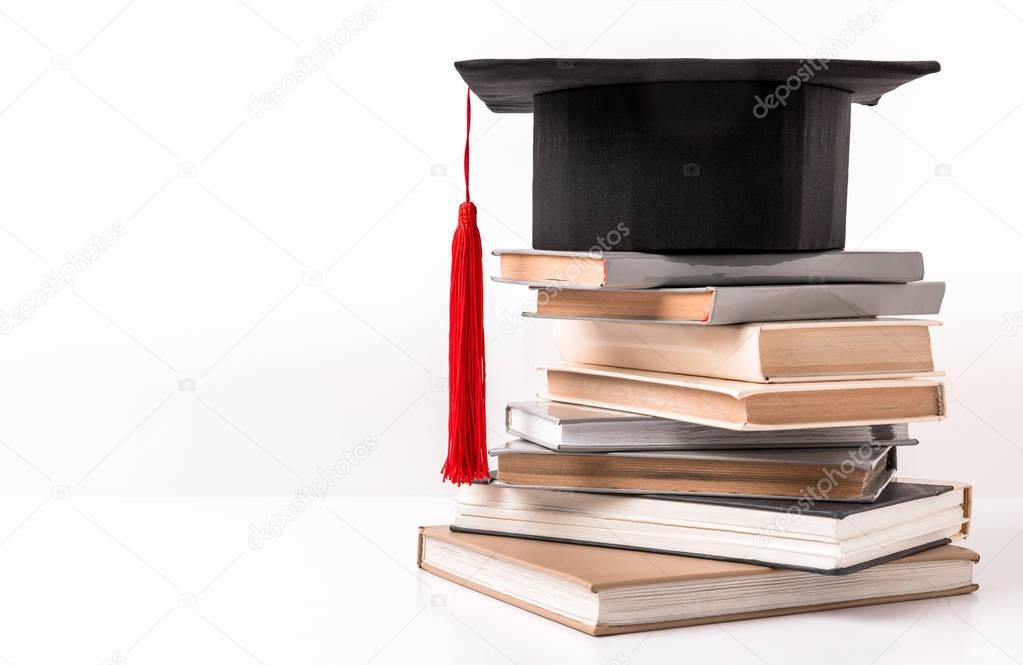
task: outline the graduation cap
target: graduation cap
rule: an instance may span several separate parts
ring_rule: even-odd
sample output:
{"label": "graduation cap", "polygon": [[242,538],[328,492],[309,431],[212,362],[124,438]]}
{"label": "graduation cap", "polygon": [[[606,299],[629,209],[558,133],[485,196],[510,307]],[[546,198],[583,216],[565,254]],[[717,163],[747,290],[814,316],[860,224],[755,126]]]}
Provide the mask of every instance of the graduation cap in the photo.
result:
{"label": "graduation cap", "polygon": [[[533,249],[576,251],[634,251],[664,253],[815,251],[844,247],[851,104],[871,105],[900,85],[941,69],[937,61],[885,62],[811,58],[736,60],[690,59],[581,59],[471,60],[456,62],[454,66],[473,92],[495,113],[534,113],[532,217]],[[466,196],[453,249],[452,282],[449,453],[443,475],[456,482],[480,478],[486,468],[483,400],[482,320],[482,274],[478,266],[479,238],[468,190],[468,139],[466,143]]]}
{"label": "graduation cap", "polygon": [[[875,105],[884,94],[909,81],[940,70],[938,62],[887,62],[809,59],[735,60],[683,59],[616,60],[596,59],[533,59],[529,60],[468,60],[454,63],[457,71],[489,109],[498,113],[533,113],[533,249],[585,251],[599,245],[604,251],[641,251],[665,253],[823,250],[844,247],[851,103]],[[605,242],[619,234],[624,236],[619,243]]]}

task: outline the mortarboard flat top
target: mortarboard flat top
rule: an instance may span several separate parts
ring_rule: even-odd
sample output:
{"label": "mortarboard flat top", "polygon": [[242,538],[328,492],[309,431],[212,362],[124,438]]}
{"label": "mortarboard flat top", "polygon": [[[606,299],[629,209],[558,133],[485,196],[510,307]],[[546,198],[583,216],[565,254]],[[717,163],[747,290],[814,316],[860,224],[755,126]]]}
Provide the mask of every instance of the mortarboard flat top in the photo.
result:
{"label": "mortarboard flat top", "polygon": [[476,95],[495,113],[529,113],[533,111],[533,96],[549,92],[610,85],[670,82],[749,81],[781,83],[809,64],[814,70],[813,77],[804,83],[840,89],[852,94],[852,103],[875,105],[882,95],[912,80],[941,70],[936,61],[882,61],[795,59],[542,59],[478,59],[455,62],[455,68]]}

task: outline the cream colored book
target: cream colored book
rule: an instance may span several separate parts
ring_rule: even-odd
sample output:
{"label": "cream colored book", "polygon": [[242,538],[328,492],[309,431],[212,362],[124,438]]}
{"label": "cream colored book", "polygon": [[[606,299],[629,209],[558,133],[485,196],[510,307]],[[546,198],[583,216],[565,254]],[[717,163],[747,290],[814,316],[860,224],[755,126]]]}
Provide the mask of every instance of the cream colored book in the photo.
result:
{"label": "cream colored book", "polygon": [[935,375],[931,346],[930,327],[940,325],[939,321],[889,318],[758,323],[718,326],[688,326],[659,323],[580,320],[558,320],[554,322],[556,345],[562,359],[571,362],[757,382],[817,381],[856,378],[887,378]]}
{"label": "cream colored book", "polygon": [[546,372],[548,397],[556,401],[620,410],[735,430],[793,429],[931,421],[945,418],[946,401],[943,381],[934,378],[822,381],[791,383],[759,383],[583,364],[568,363],[541,369]]}
{"label": "cream colored book", "polygon": [[969,549],[945,545],[844,576],[830,576],[737,563],[568,544],[451,532],[445,525],[420,528],[417,561],[420,568],[452,582],[591,635],[598,636],[946,596],[970,593],[979,588],[973,581],[974,565],[979,557]]}

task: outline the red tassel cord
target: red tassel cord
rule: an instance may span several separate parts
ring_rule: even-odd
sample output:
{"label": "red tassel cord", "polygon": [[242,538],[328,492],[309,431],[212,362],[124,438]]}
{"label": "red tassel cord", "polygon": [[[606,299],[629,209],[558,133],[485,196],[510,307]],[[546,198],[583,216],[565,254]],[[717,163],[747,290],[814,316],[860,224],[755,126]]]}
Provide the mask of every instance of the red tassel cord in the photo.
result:
{"label": "red tassel cord", "polygon": [[469,196],[469,130],[471,122],[471,98],[467,90],[466,107],[466,136],[464,163],[466,200],[459,207],[458,224],[453,237],[450,292],[448,453],[442,470],[443,478],[458,485],[489,477],[486,443],[485,398],[485,351],[483,321],[482,247],[477,222],[477,211]]}

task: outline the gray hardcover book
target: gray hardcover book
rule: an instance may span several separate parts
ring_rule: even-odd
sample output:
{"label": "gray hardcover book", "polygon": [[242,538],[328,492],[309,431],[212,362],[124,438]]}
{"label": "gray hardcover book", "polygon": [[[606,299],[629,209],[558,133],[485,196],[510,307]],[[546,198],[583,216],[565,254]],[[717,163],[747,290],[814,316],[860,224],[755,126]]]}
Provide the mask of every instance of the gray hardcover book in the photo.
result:
{"label": "gray hardcover book", "polygon": [[924,276],[923,258],[920,252],[849,251],[731,254],[666,255],[635,252],[568,252],[533,250],[495,250],[494,255],[501,257],[501,275],[495,281],[542,286],[570,285],[574,288],[639,289],[669,287],[694,287],[738,285],[872,283],[905,283],[922,280]]}
{"label": "gray hardcover book", "polygon": [[917,445],[917,440],[910,438],[907,424],[859,425],[839,427],[768,431],[736,431],[657,417],[580,405],[548,401],[512,402],[506,406],[506,429],[511,434],[558,452],[594,452],[684,450],[740,450],[810,448],[846,448],[864,445],[887,446]]}
{"label": "gray hardcover book", "polygon": [[[945,290],[945,282],[914,282],[906,284],[851,284],[764,286],[725,286],[696,289],[623,290],[614,292],[588,292],[585,314],[578,315],[524,312],[525,317],[600,320],[653,321],[718,325],[739,323],[913,315],[934,315],[939,313]],[[633,317],[620,315],[600,316],[592,313],[603,309],[601,300],[605,297],[615,297],[618,311],[628,308],[629,293],[637,293],[637,300],[652,297],[669,298],[675,295],[712,296],[703,319],[658,319],[640,316]],[[581,294],[579,289],[556,289],[544,287],[539,292],[556,304],[562,294]]]}

